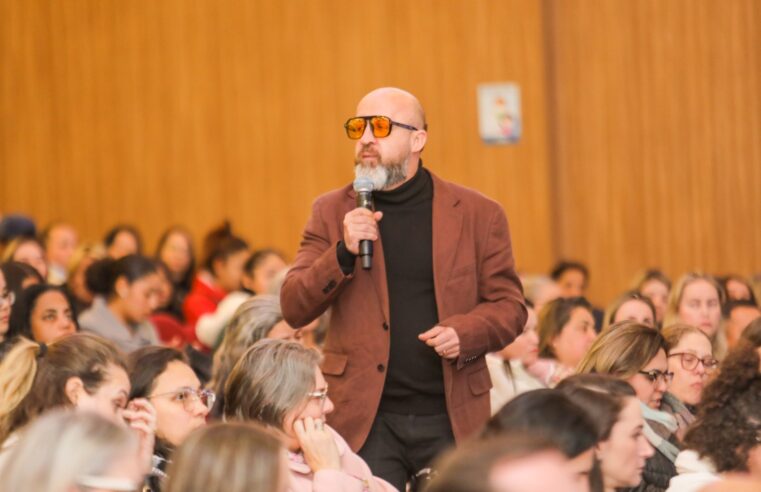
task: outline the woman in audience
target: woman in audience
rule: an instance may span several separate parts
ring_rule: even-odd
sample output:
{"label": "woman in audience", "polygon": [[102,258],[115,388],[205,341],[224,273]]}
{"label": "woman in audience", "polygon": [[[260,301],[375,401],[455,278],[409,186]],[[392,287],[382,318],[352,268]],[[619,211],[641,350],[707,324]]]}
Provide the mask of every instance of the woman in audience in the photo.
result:
{"label": "woman in audience", "polygon": [[214,356],[212,376],[209,386],[218,397],[212,413],[212,418],[221,418],[225,400],[224,391],[228,376],[239,359],[250,347],[260,340],[267,338],[301,341],[301,330],[292,328],[284,321],[278,297],[271,295],[257,295],[244,302],[235,314]]}
{"label": "woman in audience", "polygon": [[182,309],[183,303],[192,286],[195,267],[195,256],[192,237],[184,227],[174,226],[166,230],[161,236],[158,242],[155,258],[166,266],[169,278],[172,285],[172,295],[168,304],[164,310],[180,320],[184,321]]}
{"label": "woman in audience", "polygon": [[661,332],[666,342],[669,372],[673,373],[674,377],[669,387],[668,392],[664,394],[660,409],[673,415],[678,423],[677,437],[681,442],[688,428],[694,421],[698,405],[701,400],[702,394],[711,374],[717,369],[719,362],[714,358],[711,342],[706,334],[692,325],[677,324],[666,327]]}
{"label": "woman in audience", "polygon": [[677,473],[673,463],[679,451],[678,444],[675,434],[678,428],[676,420],[671,414],[660,410],[663,397],[673,376],[668,370],[667,347],[663,336],[654,328],[631,321],[626,321],[611,326],[602,333],[592,346],[578,368],[580,373],[608,374],[628,382],[634,389],[637,396],[641,403],[641,410],[646,423],[644,433],[648,440],[656,449],[655,455],[647,461],[641,490],[655,491],[667,489],[669,479]]}
{"label": "woman in audience", "polygon": [[761,318],[758,318],[750,323],[746,329],[743,332],[741,336],[741,343],[749,343],[753,346],[757,348],[761,347]]}
{"label": "woman in audience", "polygon": [[42,343],[50,343],[62,337],[75,333],[79,329],[76,319],[76,313],[69,295],[63,287],[46,284],[38,284],[26,288],[15,302],[10,319],[9,339],[20,336]]}
{"label": "woman in audience", "polygon": [[227,327],[238,308],[253,295],[266,294],[274,277],[287,266],[279,253],[269,249],[255,251],[245,263],[241,280],[241,289],[230,293],[219,303],[215,312],[205,314],[200,317],[196,326],[196,334],[199,340],[207,347],[216,348],[222,335],[223,330]]}
{"label": "woman in audience", "polygon": [[721,361],[726,354],[727,348],[726,339],[721,326],[721,308],[725,300],[723,290],[715,279],[711,276],[699,273],[688,273],[679,279],[670,295],[664,322],[664,326],[680,323],[684,323],[697,327],[707,335],[712,341],[715,357]]}
{"label": "woman in audience", "polygon": [[538,336],[536,332],[537,316],[529,301],[527,303],[528,317],[522,333],[514,341],[499,352],[487,354],[486,360],[493,386],[490,391],[491,409],[492,415],[498,412],[502,406],[516,396],[527,391],[547,387],[541,381],[527,371],[527,367],[531,366],[538,360]]}
{"label": "woman in audience", "polygon": [[14,261],[9,261],[4,263],[0,264],[0,268],[5,278],[8,290],[13,293],[15,298],[19,298],[22,291],[32,285],[40,284],[44,283],[44,279],[40,275],[34,268],[27,264]]}
{"label": "woman in audience", "polygon": [[161,483],[166,475],[166,465],[172,458],[174,449],[178,446],[196,429],[205,425],[207,415],[214,402],[214,393],[201,388],[201,383],[189,365],[187,357],[181,352],[175,349],[152,346],[137,350],[128,356],[128,365],[131,385],[130,400],[140,398],[150,400],[156,410],[156,437],[153,458],[153,466],[149,481],[150,490],[157,491],[161,489]]}
{"label": "woman in audience", "polygon": [[0,442],[2,446],[0,461],[7,458],[6,452],[17,443],[22,428],[50,409],[62,407],[74,408],[79,411],[92,411],[123,425],[125,420],[140,435],[142,455],[148,465],[154,444],[155,412],[149,402],[143,399],[128,400],[130,385],[123,356],[113,344],[95,335],[77,333],[61,339],[48,345],[34,342],[23,338],[18,341],[0,364]]}
{"label": "woman in audience", "polygon": [[644,436],[644,423],[640,404],[631,386],[624,381],[598,374],[574,375],[560,382],[556,390],[563,393],[575,404],[587,412],[597,427],[597,455],[603,480],[603,488],[607,492],[640,486],[646,461],[652,457],[654,452],[652,447]]}
{"label": "woman in audience", "polygon": [[77,247],[78,241],[78,236],[76,230],[70,225],[64,222],[57,221],[47,225],[40,235],[40,241],[45,251],[45,258],[48,265],[48,275],[46,279],[49,283],[56,285],[60,285],[65,283],[67,279],[68,265]]}
{"label": "woman in audience", "polygon": [[88,289],[86,278],[86,271],[94,262],[105,257],[105,251],[100,244],[86,243],[81,245],[76,249],[69,262],[66,287],[72,296],[76,307],[77,312],[81,313],[88,309],[92,305],[94,298],[94,294]]}
{"label": "woman in audience", "polygon": [[630,291],[623,294],[619,297],[609,306],[604,315],[603,331],[609,326],[616,323],[627,320],[636,322],[656,328],[656,317],[655,308],[651,300],[647,297],[635,291]]}
{"label": "woman in audience", "polygon": [[[568,397],[558,391],[545,389],[532,391],[519,395],[501,408],[486,425],[480,437],[485,439],[517,432],[523,432],[546,439],[555,444],[569,460],[569,464],[574,473],[574,477],[583,490],[594,492],[603,492],[603,484],[601,472],[595,458],[597,439],[597,427],[585,410],[570,401]],[[578,483],[567,484],[575,487]]]}
{"label": "woman in audience", "polygon": [[15,294],[9,290],[5,280],[5,277],[2,270],[0,270],[0,344],[6,340],[9,327],[9,323],[11,308],[15,301]]}
{"label": "woman in audience", "polygon": [[192,289],[185,299],[183,307],[183,311],[187,324],[194,330],[199,319],[202,315],[215,312],[218,305],[228,293],[238,291],[241,287],[241,280],[243,273],[243,267],[248,255],[248,245],[244,240],[233,234],[229,223],[225,223],[220,227],[212,231],[204,238],[203,256],[201,270],[194,280]]}
{"label": "woman in audience", "polygon": [[87,281],[89,289],[98,295],[90,309],[81,314],[79,322],[82,329],[96,333],[112,341],[127,353],[147,345],[157,345],[159,340],[149,317],[158,305],[160,283],[157,264],[152,259],[137,255],[129,255],[117,260],[106,258],[91,265],[87,272]]}
{"label": "woman in audience", "polygon": [[175,453],[173,462],[169,469],[170,476],[164,489],[168,492],[287,492],[289,479],[288,468],[282,444],[277,436],[260,426],[253,423],[234,423],[214,424],[193,433],[179,448]]}
{"label": "woman in audience", "polygon": [[73,412],[60,410],[45,415],[32,425],[9,454],[6,465],[2,471],[2,490],[32,492],[67,492],[83,490],[92,491],[139,491],[146,468],[139,453],[139,442],[135,435],[123,426],[92,412]]}
{"label": "woman in audience", "polygon": [[20,237],[15,239],[3,250],[2,261],[15,261],[27,264],[33,267],[39,274],[42,279],[47,278],[48,270],[43,246],[35,237]]}
{"label": "woman in audience", "polygon": [[685,436],[686,450],[681,452],[676,461],[679,475],[672,479],[668,492],[696,492],[708,484],[719,480],[722,474],[737,472],[750,474],[761,479],[761,375],[759,371],[759,354],[752,346],[741,346],[728,355],[715,379],[706,387],[696,421]]}
{"label": "woman in audience", "polygon": [[[574,370],[596,338],[596,334],[591,304],[583,298],[560,298],[548,303],[539,314],[538,330],[539,336],[539,357],[545,359],[532,366],[532,373],[536,375],[547,385],[553,385],[566,376],[572,374]],[[551,363],[547,364],[548,359]]]}
{"label": "woman in audience", "polygon": [[659,270],[655,269],[651,269],[644,272],[635,282],[633,289],[651,300],[655,309],[657,326],[662,326],[668,302],[668,298],[671,288],[671,282],[668,277]]}
{"label": "woman in audience", "polygon": [[126,224],[120,224],[109,230],[104,237],[103,242],[108,257],[116,260],[129,255],[138,255],[142,254],[142,241],[140,233],[134,226]]}
{"label": "woman in audience", "polygon": [[226,385],[224,414],[227,421],[244,421],[257,420],[278,430],[288,449],[292,491],[325,491],[346,490],[395,491],[394,487],[380,478],[374,477],[366,463],[350,449],[342,437],[325,424],[325,416],[335,409],[327,393],[327,384],[318,366],[320,356],[316,350],[308,349],[297,343],[281,340],[262,340],[247,350],[232,370]]}
{"label": "woman in audience", "polygon": [[720,280],[720,284],[724,291],[728,301],[749,301],[756,305],[758,305],[752,284],[747,279],[739,275],[732,274],[721,278]]}

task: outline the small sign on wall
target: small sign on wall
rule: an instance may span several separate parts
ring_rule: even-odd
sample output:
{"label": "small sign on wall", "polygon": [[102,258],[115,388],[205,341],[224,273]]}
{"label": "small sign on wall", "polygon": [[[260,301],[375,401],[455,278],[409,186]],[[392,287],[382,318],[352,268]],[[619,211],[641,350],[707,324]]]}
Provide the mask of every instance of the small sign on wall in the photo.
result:
{"label": "small sign on wall", "polygon": [[478,93],[479,131],[483,141],[488,144],[514,144],[520,141],[522,124],[520,101],[520,88],[516,83],[500,83],[478,84]]}

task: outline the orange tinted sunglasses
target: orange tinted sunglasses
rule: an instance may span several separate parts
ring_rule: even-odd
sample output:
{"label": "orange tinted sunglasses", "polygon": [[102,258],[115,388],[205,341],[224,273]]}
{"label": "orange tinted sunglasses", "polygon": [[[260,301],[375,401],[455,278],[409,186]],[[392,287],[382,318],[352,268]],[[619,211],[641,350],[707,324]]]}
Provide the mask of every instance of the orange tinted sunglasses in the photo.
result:
{"label": "orange tinted sunglasses", "polygon": [[383,138],[389,135],[393,126],[396,126],[416,132],[418,128],[391,120],[389,117],[375,115],[377,116],[361,116],[348,119],[344,125],[348,137],[355,140],[360,139],[364,133],[368,122],[370,123],[373,136],[377,138]]}

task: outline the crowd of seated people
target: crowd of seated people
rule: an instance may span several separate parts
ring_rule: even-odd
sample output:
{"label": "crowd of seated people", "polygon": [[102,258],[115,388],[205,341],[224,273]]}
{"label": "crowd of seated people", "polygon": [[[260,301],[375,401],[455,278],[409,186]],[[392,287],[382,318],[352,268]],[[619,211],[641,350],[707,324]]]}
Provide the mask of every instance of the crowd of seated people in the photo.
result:
{"label": "crowd of seated people", "polygon": [[[8,216],[0,225],[0,490],[52,492],[112,490],[165,492],[238,491],[394,491],[330,425],[332,412],[346,401],[334,401],[321,370],[321,342],[330,328],[329,314],[304,327],[291,327],[283,318],[278,291],[288,266],[286,256],[271,247],[253,248],[227,221],[198,240],[182,225],[167,228],[152,249],[133,224],[117,224],[96,241],[83,241],[73,225],[58,220],[39,231],[27,217]],[[591,276],[582,262],[562,261],[546,276],[525,277],[528,319],[522,333],[501,351],[485,355],[491,378],[491,418],[478,433],[430,462],[408,485],[409,491],[454,492],[564,492],[761,490],[761,311],[757,301],[760,287],[747,277],[688,272],[673,280],[657,269],[646,270],[601,310],[584,297]]]}

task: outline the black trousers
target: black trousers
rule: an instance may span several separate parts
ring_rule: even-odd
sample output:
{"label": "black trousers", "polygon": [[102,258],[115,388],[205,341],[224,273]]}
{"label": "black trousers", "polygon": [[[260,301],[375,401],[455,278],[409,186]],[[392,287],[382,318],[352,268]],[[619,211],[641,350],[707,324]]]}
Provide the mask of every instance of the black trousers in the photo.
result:
{"label": "black trousers", "polygon": [[444,414],[427,416],[405,415],[383,412],[378,412],[367,440],[358,453],[368,464],[374,475],[384,479],[403,492],[406,490],[406,483],[420,471],[428,466],[443,451],[454,444],[454,437],[448,415]]}

